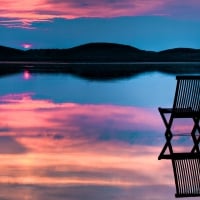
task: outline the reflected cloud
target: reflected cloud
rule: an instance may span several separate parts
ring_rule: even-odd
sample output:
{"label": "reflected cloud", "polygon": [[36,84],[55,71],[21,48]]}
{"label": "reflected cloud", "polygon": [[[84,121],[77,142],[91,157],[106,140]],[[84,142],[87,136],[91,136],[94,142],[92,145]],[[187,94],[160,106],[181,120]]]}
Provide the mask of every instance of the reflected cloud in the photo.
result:
{"label": "reflected cloud", "polygon": [[[123,199],[125,193],[131,194],[125,199],[132,199],[133,195],[138,195],[138,189],[143,191],[143,200],[148,196],[145,190],[149,191],[153,197],[158,198],[161,194],[156,194],[152,192],[159,185],[167,184],[162,188],[171,187],[172,177],[171,171],[169,171],[170,166],[170,162],[158,162],[157,157],[161,149],[159,143],[163,136],[162,132],[163,126],[159,116],[155,110],[147,108],[131,107],[127,106],[81,104],[69,103],[55,103],[48,100],[34,99],[34,94],[30,93],[24,93],[22,94],[12,94],[0,97],[0,127],[3,127],[0,132],[0,146],[2,141],[3,145],[0,149],[0,157],[1,161],[0,170],[0,183],[12,200],[12,195],[7,191],[24,191],[24,194],[30,195],[27,190],[32,191],[38,200],[46,199],[45,192],[50,193],[54,193],[54,199],[66,199],[66,195],[75,195],[82,191],[85,186],[89,196],[98,193],[105,187],[105,198],[113,194],[113,199]],[[118,196],[113,190],[119,192]],[[10,147],[12,151],[7,151]],[[15,184],[19,187],[14,188]],[[19,197],[22,193],[18,193]],[[157,177],[155,180],[155,173]]]}
{"label": "reflected cloud", "polygon": [[55,200],[55,198],[61,200],[71,199],[75,200],[90,199],[100,200],[104,199],[117,200],[132,200],[136,197],[139,197],[144,200],[149,200],[151,196],[155,196],[155,193],[161,193],[154,199],[160,199],[167,200],[169,199],[169,195],[173,190],[172,188],[165,185],[159,186],[143,186],[124,188],[110,186],[86,186],[88,185],[82,186],[75,186],[54,187],[48,186],[44,187],[40,186],[36,187],[30,185],[28,186],[22,186],[14,184],[8,188],[7,185],[1,185],[0,190],[1,195],[2,199],[8,199],[8,193],[10,200],[21,199],[25,200],[25,197],[30,199]]}
{"label": "reflected cloud", "polygon": [[[51,101],[34,99],[32,97],[33,93],[26,93],[22,94],[12,94],[0,97],[0,105],[1,109],[0,118],[2,118],[1,126],[10,128],[15,130],[15,135],[19,136],[28,129],[36,132],[36,129],[39,129],[36,135],[40,135],[41,130],[53,130],[54,134],[52,135],[56,139],[68,138],[82,135],[93,138],[97,138],[102,134],[107,132],[112,135],[112,134],[124,132],[125,133],[133,133],[137,131],[159,132],[162,126],[159,116],[155,110],[150,108],[144,108],[124,106],[83,104],[69,103],[55,103]],[[20,128],[20,135],[16,132]],[[29,137],[30,133],[28,133]]]}
{"label": "reflected cloud", "polygon": [[26,152],[26,148],[15,140],[13,137],[9,136],[0,136],[0,154],[19,154],[24,153]]}

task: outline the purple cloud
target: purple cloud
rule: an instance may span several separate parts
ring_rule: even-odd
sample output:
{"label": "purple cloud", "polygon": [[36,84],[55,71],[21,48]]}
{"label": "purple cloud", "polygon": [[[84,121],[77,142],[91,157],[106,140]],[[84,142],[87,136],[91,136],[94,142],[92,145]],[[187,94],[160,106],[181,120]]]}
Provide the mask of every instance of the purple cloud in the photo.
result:
{"label": "purple cloud", "polygon": [[177,17],[184,18],[195,18],[199,16],[199,11],[200,5],[199,1],[195,0],[187,2],[186,0],[182,1],[178,0],[174,1],[168,0],[110,0],[97,1],[89,0],[84,1],[80,0],[70,0],[66,1],[62,0],[52,0],[40,1],[42,0],[23,2],[25,1],[21,0],[16,3],[12,1],[5,1],[1,2],[3,9],[0,9],[1,18],[10,20],[10,23],[4,23],[0,22],[0,25],[11,27],[19,27],[18,23],[21,23],[22,28],[30,26],[33,22],[40,21],[51,20],[55,18],[63,18],[68,19],[86,17],[92,17],[107,18],[123,16],[151,16],[155,15]]}

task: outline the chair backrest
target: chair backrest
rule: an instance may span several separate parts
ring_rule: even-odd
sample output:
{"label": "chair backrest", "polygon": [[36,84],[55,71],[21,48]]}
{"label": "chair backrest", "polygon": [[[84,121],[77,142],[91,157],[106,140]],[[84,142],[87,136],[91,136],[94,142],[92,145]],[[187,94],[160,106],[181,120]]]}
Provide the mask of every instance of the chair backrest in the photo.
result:
{"label": "chair backrest", "polygon": [[200,110],[200,76],[177,76],[176,79],[177,79],[177,83],[174,101],[173,108],[174,109],[179,110],[184,109],[190,109],[197,112]]}
{"label": "chair backrest", "polygon": [[200,196],[200,158],[187,158],[185,159],[173,159],[172,161],[174,173],[176,189],[176,193],[175,196],[178,197],[189,197]]}

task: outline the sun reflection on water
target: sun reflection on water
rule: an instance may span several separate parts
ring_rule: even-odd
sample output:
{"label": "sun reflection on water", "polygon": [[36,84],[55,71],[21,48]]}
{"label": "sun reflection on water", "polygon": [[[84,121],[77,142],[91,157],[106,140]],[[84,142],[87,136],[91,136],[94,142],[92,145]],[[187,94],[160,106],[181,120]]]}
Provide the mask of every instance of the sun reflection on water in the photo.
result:
{"label": "sun reflection on water", "polygon": [[29,80],[31,77],[31,75],[29,71],[27,70],[25,70],[23,74],[23,78],[26,80]]}

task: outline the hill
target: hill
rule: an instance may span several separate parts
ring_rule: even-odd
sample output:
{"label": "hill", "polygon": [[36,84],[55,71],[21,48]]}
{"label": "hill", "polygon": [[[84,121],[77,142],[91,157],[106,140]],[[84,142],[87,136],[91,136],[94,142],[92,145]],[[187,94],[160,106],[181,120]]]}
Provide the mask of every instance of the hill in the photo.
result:
{"label": "hill", "polygon": [[198,49],[184,48],[180,48],[170,49],[158,52],[148,51],[142,50],[131,46],[119,44],[109,43],[90,43],[66,49],[33,49],[24,51],[22,50],[6,47],[0,46],[0,61],[41,61],[64,62],[160,62],[160,61],[164,62],[168,62],[173,61],[171,62],[196,61],[200,61],[200,50]]}
{"label": "hill", "polygon": [[0,60],[3,60],[8,59],[8,61],[11,57],[12,59],[16,58],[17,59],[24,55],[26,53],[23,51],[18,49],[2,46],[0,46]]}
{"label": "hill", "polygon": [[126,45],[117,44],[109,43],[90,43],[88,44],[82,45],[75,47],[67,49],[35,49],[27,51],[26,53],[28,59],[38,60],[42,59],[50,61],[57,61],[78,62],[126,62],[139,61],[143,59],[145,57],[150,59],[150,56],[152,53],[138,49],[137,48]]}
{"label": "hill", "polygon": [[184,48],[173,48],[175,49],[170,49],[162,51],[159,52],[158,55],[159,58],[164,60],[165,59],[167,58],[168,60],[173,61],[200,61],[200,49]]}

